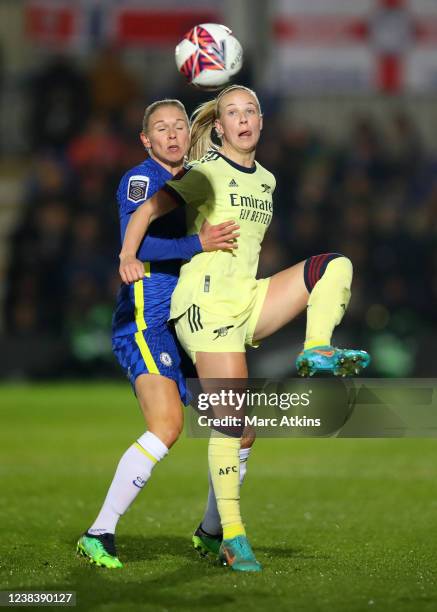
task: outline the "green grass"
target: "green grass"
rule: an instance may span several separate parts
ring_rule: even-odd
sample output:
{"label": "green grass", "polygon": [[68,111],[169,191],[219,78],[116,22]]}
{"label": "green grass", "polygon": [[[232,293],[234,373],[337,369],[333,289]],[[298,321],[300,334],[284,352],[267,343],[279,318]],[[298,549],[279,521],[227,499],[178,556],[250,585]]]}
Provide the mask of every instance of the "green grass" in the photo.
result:
{"label": "green grass", "polygon": [[437,443],[433,440],[370,440],[320,439],[258,440],[249,461],[247,478],[242,493],[242,508],[251,542],[265,569],[260,575],[240,575],[198,558],[190,548],[190,537],[202,514],[206,493],[206,440],[181,439],[162,465],[158,466],[150,482],[118,527],[118,550],[126,569],[112,572],[89,566],[75,555],[75,541],[95,517],[122,451],[143,431],[142,419],[127,384],[0,387],[0,590],[77,590],[78,610],[132,611],[241,610],[346,611],[433,611],[437,609],[437,558],[436,527],[437,501]]}

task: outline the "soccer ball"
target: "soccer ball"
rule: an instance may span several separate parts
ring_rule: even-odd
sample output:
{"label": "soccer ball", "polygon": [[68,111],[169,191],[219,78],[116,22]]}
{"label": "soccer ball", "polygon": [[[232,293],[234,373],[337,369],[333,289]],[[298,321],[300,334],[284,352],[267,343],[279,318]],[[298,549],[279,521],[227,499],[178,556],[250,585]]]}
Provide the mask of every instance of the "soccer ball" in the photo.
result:
{"label": "soccer ball", "polygon": [[228,27],[218,24],[208,23],[195,26],[186,34],[176,48],[175,57],[178,69],[186,78],[189,84],[205,89],[217,89],[227,84],[231,77],[241,69],[243,61],[243,50],[238,40],[232,35],[232,31]]}

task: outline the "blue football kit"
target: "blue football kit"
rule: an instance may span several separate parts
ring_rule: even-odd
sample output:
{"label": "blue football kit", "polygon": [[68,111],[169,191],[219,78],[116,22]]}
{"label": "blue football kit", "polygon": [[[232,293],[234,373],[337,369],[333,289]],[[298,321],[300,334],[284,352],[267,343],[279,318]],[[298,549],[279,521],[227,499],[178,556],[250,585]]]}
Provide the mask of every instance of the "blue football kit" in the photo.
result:
{"label": "blue football kit", "polygon": [[[194,375],[191,363],[177,342],[173,328],[168,324],[171,296],[178,280],[181,262],[189,259],[203,250],[198,235],[186,236],[185,211],[180,206],[152,223],[137,252],[137,258],[144,262],[145,274],[142,279],[130,284],[122,284],[118,293],[112,325],[112,350],[133,387],[139,374],[160,374],[176,381],[183,404],[188,403],[185,376]],[[131,214],[174,176],[151,157],[142,163],[128,171],[121,180],[117,193],[122,243]]]}

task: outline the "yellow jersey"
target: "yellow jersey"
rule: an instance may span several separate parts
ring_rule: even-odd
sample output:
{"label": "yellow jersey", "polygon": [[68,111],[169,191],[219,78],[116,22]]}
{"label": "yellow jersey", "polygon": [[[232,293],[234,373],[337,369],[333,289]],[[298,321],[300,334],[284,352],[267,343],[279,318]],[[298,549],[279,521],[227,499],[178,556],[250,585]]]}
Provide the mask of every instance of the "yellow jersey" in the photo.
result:
{"label": "yellow jersey", "polygon": [[170,318],[178,318],[193,304],[214,313],[230,316],[238,316],[251,307],[255,299],[257,270],[261,244],[272,217],[273,208],[272,197],[276,183],[274,176],[256,162],[252,168],[243,167],[214,150],[210,150],[199,162],[194,164],[181,179],[168,181],[165,189],[186,204],[187,234],[198,234],[205,219],[213,225],[234,219],[239,226],[238,249],[199,253],[182,265],[179,280],[172,296]]}

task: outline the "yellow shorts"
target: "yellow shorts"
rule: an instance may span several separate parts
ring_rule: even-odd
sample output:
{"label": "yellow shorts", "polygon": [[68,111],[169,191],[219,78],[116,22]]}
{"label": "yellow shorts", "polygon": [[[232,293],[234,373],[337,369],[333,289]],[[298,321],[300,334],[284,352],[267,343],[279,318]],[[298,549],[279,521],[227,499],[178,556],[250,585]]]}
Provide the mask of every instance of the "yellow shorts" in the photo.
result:
{"label": "yellow shorts", "polygon": [[245,352],[245,346],[258,347],[253,337],[260,314],[268,289],[270,278],[257,280],[256,296],[252,306],[239,316],[233,317],[229,316],[223,317],[218,314],[207,311],[194,304],[182,315],[175,322],[175,327],[178,339],[181,344],[194,363],[196,359],[196,352]]}

